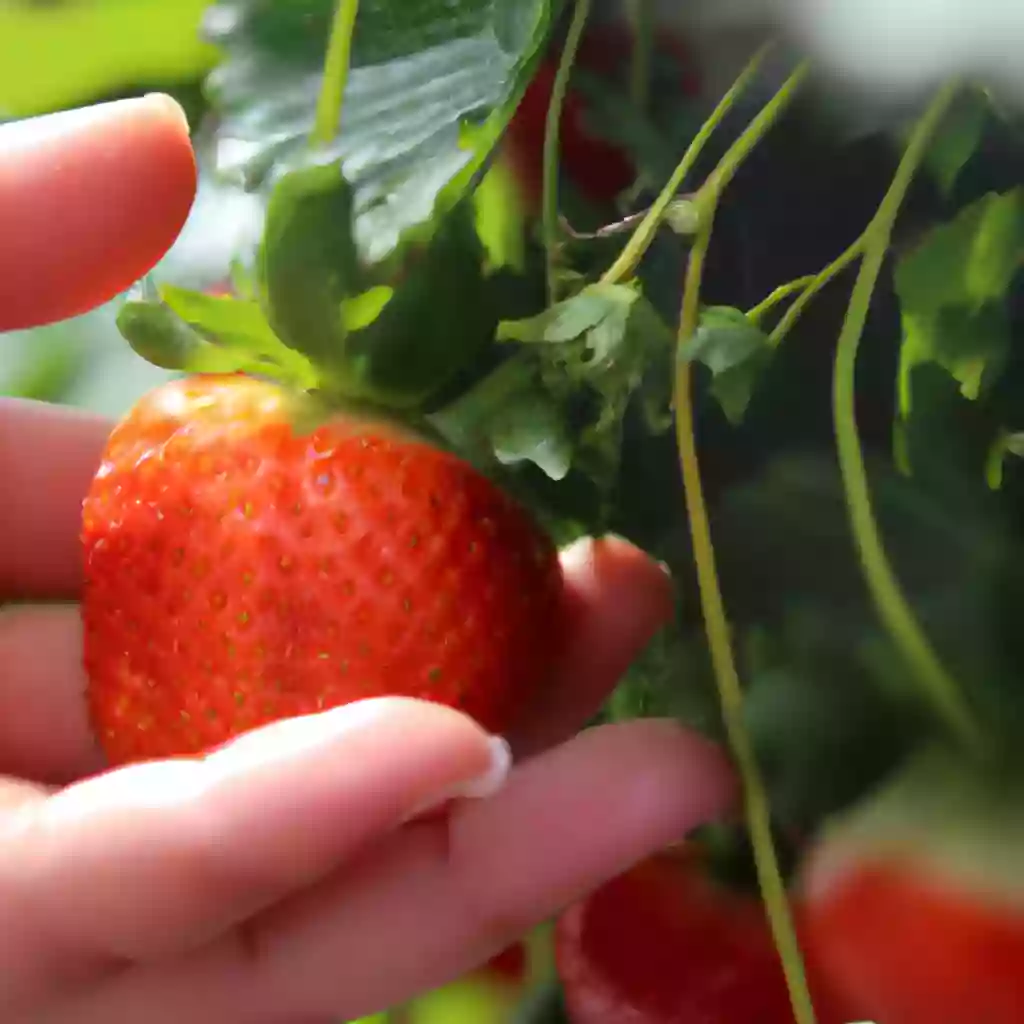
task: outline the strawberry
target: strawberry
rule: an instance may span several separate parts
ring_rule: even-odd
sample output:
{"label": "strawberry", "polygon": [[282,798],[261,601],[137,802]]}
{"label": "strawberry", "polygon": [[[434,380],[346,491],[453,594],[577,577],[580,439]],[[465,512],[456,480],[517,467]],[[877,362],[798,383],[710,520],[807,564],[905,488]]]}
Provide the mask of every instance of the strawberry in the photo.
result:
{"label": "strawberry", "polygon": [[90,715],[110,762],[196,754],[264,723],[381,695],[411,695],[458,707],[495,733],[507,730],[551,669],[560,642],[561,569],[554,546],[519,506],[469,464],[389,422],[355,413],[326,411],[311,398],[246,376],[204,376],[171,382],[143,398],[112,433],[84,506],[84,643]]}
{"label": "strawberry", "polygon": [[1012,1024],[1024,1021],[1024,888],[1020,866],[1024,863],[1024,833],[1020,825],[1020,790],[1002,779],[994,783],[928,760],[922,761],[827,832],[804,869],[808,934],[832,983],[857,1001],[865,1016],[882,1024]]}
{"label": "strawberry", "polygon": [[[556,958],[570,1020],[575,1024],[788,1024],[794,1019],[787,988],[762,903],[756,896],[725,888],[710,877],[699,849],[688,845],[665,851],[627,871],[563,913],[556,924]],[[827,1004],[815,983],[815,1003],[820,1024],[839,1024],[845,1019],[830,996]]]}

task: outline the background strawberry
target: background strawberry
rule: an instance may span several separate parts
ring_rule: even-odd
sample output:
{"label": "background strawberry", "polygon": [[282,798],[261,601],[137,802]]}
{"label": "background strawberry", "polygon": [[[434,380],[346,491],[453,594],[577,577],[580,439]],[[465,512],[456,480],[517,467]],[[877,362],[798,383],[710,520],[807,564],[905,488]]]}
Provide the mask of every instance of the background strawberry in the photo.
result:
{"label": "background strawberry", "polygon": [[805,879],[807,933],[832,983],[863,1005],[864,1015],[883,1024],[1008,1024],[1024,1020],[1024,885],[1020,884],[1024,854],[1019,787],[1005,779],[984,779],[928,756],[833,829],[810,860]]}
{"label": "background strawberry", "polygon": [[99,737],[112,762],[195,753],[263,723],[387,693],[423,697],[461,708],[493,731],[504,732],[550,669],[559,641],[560,568],[555,549],[522,509],[467,463],[391,425],[322,410],[310,399],[244,376],[210,376],[173,382],[142,399],[112,434],[84,508],[85,587],[83,609],[90,708]]}
{"label": "background strawberry", "polygon": [[[762,904],[756,895],[727,888],[708,875],[706,859],[697,847],[689,845],[660,853],[615,879],[563,913],[556,929],[557,966],[565,991],[566,1004],[572,1024],[791,1024],[793,1017],[787,987]],[[816,971],[810,969],[819,1023],[840,1024],[849,1019],[821,989]]]}

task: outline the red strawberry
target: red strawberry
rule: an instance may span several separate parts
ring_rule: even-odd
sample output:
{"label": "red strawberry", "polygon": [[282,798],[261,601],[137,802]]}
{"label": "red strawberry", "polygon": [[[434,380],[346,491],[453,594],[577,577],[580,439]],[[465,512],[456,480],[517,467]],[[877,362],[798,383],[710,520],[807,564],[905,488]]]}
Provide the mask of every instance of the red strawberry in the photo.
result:
{"label": "red strawberry", "polygon": [[[706,872],[703,856],[693,847],[681,847],[652,857],[612,881],[562,914],[556,926],[556,958],[570,1020],[575,1024],[790,1024],[794,1018],[785,981],[760,899],[719,886]],[[847,1018],[815,993],[819,1024],[838,1024]]]}
{"label": "red strawberry", "polygon": [[142,399],[112,434],[84,508],[84,640],[91,718],[111,762],[197,753],[270,721],[384,694],[416,696],[459,707],[492,731],[505,731],[548,674],[560,642],[561,570],[554,547],[520,507],[468,464],[392,425],[342,413],[323,414],[311,399],[242,375],[173,381]]}
{"label": "red strawberry", "polygon": [[807,931],[833,984],[857,1000],[865,1016],[884,1024],[1019,1024],[1024,1018],[1024,849],[1019,794],[971,778],[923,763],[833,829],[825,838],[806,868]]}

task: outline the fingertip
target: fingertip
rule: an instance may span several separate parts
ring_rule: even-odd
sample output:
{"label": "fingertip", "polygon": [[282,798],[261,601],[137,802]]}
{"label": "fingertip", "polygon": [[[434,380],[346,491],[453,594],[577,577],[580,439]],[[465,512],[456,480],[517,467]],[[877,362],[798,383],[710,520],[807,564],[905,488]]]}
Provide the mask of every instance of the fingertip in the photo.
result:
{"label": "fingertip", "polygon": [[191,210],[197,186],[197,169],[185,115],[175,100],[161,93],[20,121],[0,128],[0,220],[6,229],[0,239],[0,330],[20,329],[77,315],[115,297],[150,270],[177,238]]}
{"label": "fingertip", "polygon": [[594,715],[626,671],[662,627],[674,618],[675,594],[671,577],[663,566],[630,542],[612,535],[598,539],[584,538],[564,550],[561,555],[565,583],[563,612],[567,633],[565,651],[552,683],[542,693],[515,734],[514,743],[519,755],[536,752],[571,735]]}

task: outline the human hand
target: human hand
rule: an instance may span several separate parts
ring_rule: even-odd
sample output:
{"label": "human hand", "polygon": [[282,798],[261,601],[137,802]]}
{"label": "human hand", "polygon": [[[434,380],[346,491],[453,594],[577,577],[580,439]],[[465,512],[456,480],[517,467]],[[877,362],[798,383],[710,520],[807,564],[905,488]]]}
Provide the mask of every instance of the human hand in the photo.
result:
{"label": "human hand", "polygon": [[[87,724],[77,607],[79,570],[79,507],[110,425],[89,414],[33,403],[0,399],[0,472],[7,508],[0,543],[0,597],[21,601],[0,614],[0,1015],[5,1020],[73,1024],[137,1020],[221,1024],[349,1019],[402,1002],[471,969],[582,894],[731,806],[735,784],[723,757],[710,744],[668,722],[639,722],[578,732],[673,607],[669,580],[645,555],[618,539],[580,544],[563,554],[571,636],[562,672],[510,743],[517,765],[509,772],[508,747],[453,710],[407,699],[375,700],[269,726],[201,759],[159,762],[106,771]],[[175,106],[153,97],[0,131],[0,331],[69,316],[110,298],[148,270],[177,235],[194,197],[195,169],[186,128]]]}

